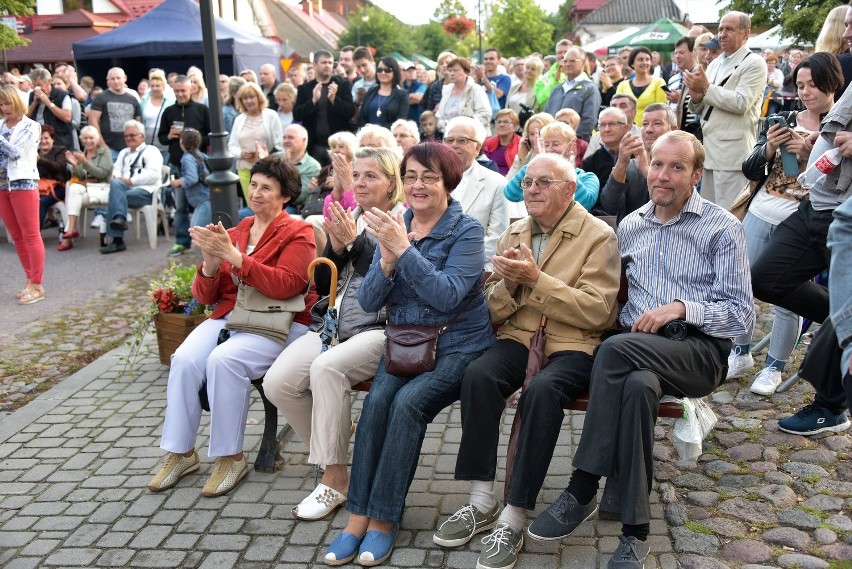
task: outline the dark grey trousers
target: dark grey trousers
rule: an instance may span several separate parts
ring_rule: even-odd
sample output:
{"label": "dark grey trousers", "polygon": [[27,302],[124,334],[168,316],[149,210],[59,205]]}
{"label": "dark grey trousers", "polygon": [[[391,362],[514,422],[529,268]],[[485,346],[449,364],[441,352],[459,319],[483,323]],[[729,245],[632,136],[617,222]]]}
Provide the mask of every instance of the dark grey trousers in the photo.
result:
{"label": "dark grey trousers", "polygon": [[727,359],[731,346],[731,340],[711,337],[695,332],[682,341],[670,340],[662,336],[642,333],[624,333],[606,339],[598,349],[591,375],[590,398],[580,442],[573,461],[574,468],[601,476],[617,478],[622,523],[635,525],[650,522],[649,496],[653,478],[653,458],[654,428],[658,415],[659,400],[663,395],[701,397],[707,395],[723,382],[727,373]]}

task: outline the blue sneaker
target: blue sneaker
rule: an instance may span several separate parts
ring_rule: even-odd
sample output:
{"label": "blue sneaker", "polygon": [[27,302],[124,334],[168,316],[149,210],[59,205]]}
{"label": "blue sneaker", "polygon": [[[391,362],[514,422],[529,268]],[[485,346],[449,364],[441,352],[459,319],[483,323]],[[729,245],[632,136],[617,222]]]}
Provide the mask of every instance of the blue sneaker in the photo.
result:
{"label": "blue sneaker", "polygon": [[364,537],[358,537],[353,534],[342,532],[330,545],[324,557],[325,564],[332,566],[344,565],[352,561],[358,553],[361,544]]}
{"label": "blue sneaker", "polygon": [[393,549],[393,545],[399,529],[399,524],[394,524],[389,535],[375,530],[367,531],[361,544],[358,557],[359,564],[363,566],[376,566],[385,562],[390,556]]}
{"label": "blue sneaker", "polygon": [[837,432],[846,431],[850,426],[850,421],[845,412],[834,414],[829,410],[814,404],[809,404],[795,414],[779,421],[778,426],[781,431],[805,436],[809,436],[828,431]]}

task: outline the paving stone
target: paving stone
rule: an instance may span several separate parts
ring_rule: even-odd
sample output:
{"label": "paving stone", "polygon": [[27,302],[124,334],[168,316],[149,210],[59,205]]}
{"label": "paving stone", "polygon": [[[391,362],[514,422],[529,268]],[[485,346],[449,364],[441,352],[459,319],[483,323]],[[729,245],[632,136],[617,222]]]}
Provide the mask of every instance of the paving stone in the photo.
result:
{"label": "paving stone", "polygon": [[820,494],[811,497],[804,501],[802,505],[808,508],[823,511],[840,511],[843,507],[843,499],[838,497]]}
{"label": "paving stone", "polygon": [[816,528],[813,533],[814,540],[821,545],[825,545],[833,543],[837,541],[837,534],[833,531],[827,528]]}
{"label": "paving stone", "polygon": [[811,540],[810,536],[803,531],[794,528],[786,527],[779,527],[764,532],[761,537],[766,542],[788,548],[801,551],[805,550],[809,547]]}
{"label": "paving stone", "polygon": [[829,567],[829,563],[819,558],[808,555],[793,553],[785,553],[778,557],[777,561],[780,567],[794,569],[824,569]]}
{"label": "paving stone", "polygon": [[754,540],[736,540],[723,545],[721,553],[725,558],[738,563],[762,563],[772,559],[772,549],[762,542]]}
{"label": "paving stone", "polygon": [[95,549],[81,548],[66,548],[58,550],[46,558],[45,563],[46,566],[59,566],[63,567],[76,566],[90,566],[95,559],[99,556],[101,552]]}
{"label": "paving stone", "polygon": [[759,495],[771,503],[775,507],[781,509],[792,508],[797,502],[797,498],[795,492],[787,486],[781,485],[768,485],[760,488],[757,492]]}
{"label": "paving stone", "polygon": [[684,527],[672,528],[672,535],[674,539],[674,550],[679,553],[693,553],[706,556],[717,554],[719,544],[718,539],[714,536],[696,533]]}
{"label": "paving stone", "polygon": [[782,510],[778,514],[778,522],[782,524],[804,530],[809,530],[818,528],[821,524],[821,519],[814,515],[799,509]]}
{"label": "paving stone", "polygon": [[734,498],[732,499],[723,501],[719,506],[719,510],[724,513],[752,523],[776,523],[776,515],[774,511],[765,504],[742,498]]}

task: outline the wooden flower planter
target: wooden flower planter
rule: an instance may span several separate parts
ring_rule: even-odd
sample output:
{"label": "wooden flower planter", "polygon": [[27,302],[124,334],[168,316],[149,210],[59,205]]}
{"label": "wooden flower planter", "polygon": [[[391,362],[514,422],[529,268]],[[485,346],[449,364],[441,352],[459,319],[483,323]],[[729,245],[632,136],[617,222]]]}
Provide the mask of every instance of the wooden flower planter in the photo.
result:
{"label": "wooden flower planter", "polygon": [[160,360],[163,365],[170,365],[170,360],[171,356],[190,333],[201,323],[207,318],[204,314],[188,316],[181,313],[169,313],[159,312],[154,317]]}

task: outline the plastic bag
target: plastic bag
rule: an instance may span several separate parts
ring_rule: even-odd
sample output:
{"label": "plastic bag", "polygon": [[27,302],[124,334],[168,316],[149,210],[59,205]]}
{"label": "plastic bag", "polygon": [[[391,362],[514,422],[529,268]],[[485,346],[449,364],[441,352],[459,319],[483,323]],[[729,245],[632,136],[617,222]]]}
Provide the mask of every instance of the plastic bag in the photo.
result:
{"label": "plastic bag", "polygon": [[678,400],[684,405],[684,416],[676,421],[672,433],[675,448],[681,460],[688,461],[695,461],[701,454],[703,440],[712,429],[717,421],[716,415],[703,399],[697,398],[686,398]]}

